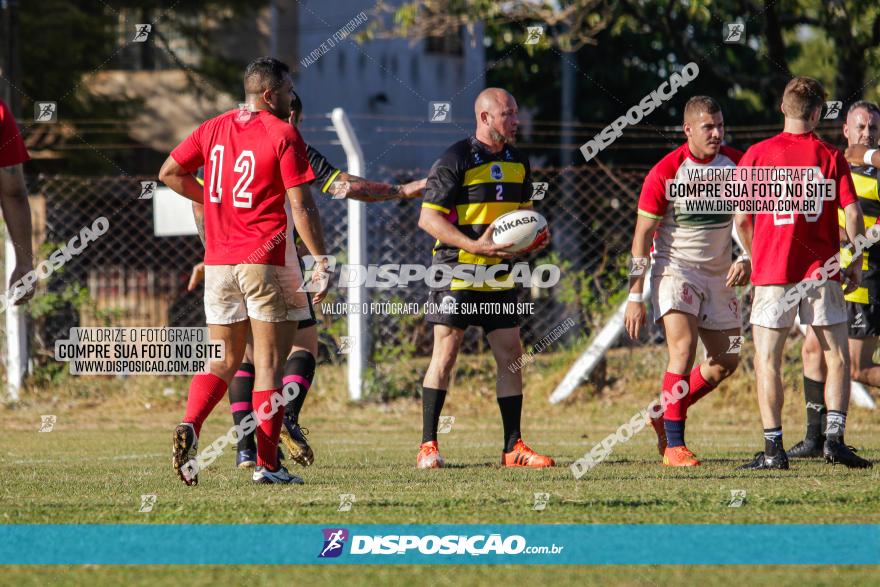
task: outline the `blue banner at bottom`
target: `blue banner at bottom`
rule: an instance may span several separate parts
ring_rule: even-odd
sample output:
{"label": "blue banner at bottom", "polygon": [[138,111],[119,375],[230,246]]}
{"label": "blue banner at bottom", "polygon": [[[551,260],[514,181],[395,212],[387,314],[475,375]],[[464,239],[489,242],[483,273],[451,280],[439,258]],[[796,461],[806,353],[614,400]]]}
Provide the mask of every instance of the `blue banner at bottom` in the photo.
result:
{"label": "blue banner at bottom", "polygon": [[263,564],[423,564],[708,565],[833,564],[880,565],[880,525],[343,525],[122,525],[0,525],[0,564]]}

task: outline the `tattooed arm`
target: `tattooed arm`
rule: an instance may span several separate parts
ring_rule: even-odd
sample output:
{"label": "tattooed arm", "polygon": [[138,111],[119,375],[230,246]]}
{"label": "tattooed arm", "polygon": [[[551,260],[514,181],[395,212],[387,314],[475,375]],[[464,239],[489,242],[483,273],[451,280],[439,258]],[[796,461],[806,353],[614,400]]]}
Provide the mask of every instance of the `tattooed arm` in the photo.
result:
{"label": "tattooed arm", "polygon": [[203,205],[193,201],[192,206],[194,219],[200,239],[204,247],[206,245],[206,241],[204,219],[204,209]]}
{"label": "tattooed arm", "polygon": [[417,180],[404,184],[391,184],[364,179],[341,171],[329,186],[327,192],[337,197],[349,198],[369,202],[373,202],[400,199],[410,199],[420,197],[425,185],[426,179]]}
{"label": "tattooed arm", "polygon": [[374,202],[401,199],[410,199],[420,197],[425,185],[426,179],[417,180],[404,184],[392,184],[365,179],[342,171],[333,166],[324,156],[310,145],[307,145],[307,156],[316,178],[314,184],[321,192],[328,193],[337,199],[348,198],[368,202]]}

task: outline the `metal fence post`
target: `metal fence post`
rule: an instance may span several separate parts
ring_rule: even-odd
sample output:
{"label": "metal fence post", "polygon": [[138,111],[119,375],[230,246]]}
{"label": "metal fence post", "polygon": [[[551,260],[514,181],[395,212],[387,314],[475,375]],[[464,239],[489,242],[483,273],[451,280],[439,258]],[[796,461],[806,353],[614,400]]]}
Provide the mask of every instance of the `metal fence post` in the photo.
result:
{"label": "metal fence post", "polygon": [[[12,401],[18,401],[20,389],[27,371],[28,356],[27,333],[25,315],[21,308],[12,304],[7,294],[6,320],[6,340],[7,352],[6,361],[8,398]],[[7,285],[16,266],[16,255],[11,237],[5,229],[5,280]]]}
{"label": "metal fence post", "polygon": [[[351,343],[348,358],[348,387],[350,400],[358,400],[362,399],[363,375],[368,360],[367,325],[366,313],[359,311],[347,312],[348,335]],[[349,199],[347,203],[348,209],[348,263],[353,266],[366,266],[366,228],[365,203]],[[342,108],[335,108],[331,114],[331,119],[347,158],[348,173],[364,177],[364,159],[361,146],[346,114]],[[360,309],[362,304],[369,302],[365,284],[347,288],[349,307]]]}
{"label": "metal fence post", "polygon": [[[628,301],[624,301],[586,349],[571,366],[563,379],[552,392],[548,402],[552,404],[557,404],[568,398],[583,381],[587,379],[608,351],[625,331],[624,318],[626,308]],[[650,267],[645,276],[643,294],[648,300],[651,292]]]}

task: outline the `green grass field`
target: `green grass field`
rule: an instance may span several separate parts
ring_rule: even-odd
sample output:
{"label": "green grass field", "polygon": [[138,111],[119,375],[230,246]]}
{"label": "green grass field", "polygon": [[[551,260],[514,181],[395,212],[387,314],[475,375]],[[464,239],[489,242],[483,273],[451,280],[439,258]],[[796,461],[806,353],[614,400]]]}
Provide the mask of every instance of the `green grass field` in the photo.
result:
{"label": "green grass field", "polygon": [[[663,362],[662,348],[614,351],[608,362],[609,385],[599,392],[587,384],[565,405],[551,406],[545,399],[572,359],[571,353],[543,354],[526,373],[525,439],[536,449],[553,455],[560,466],[551,470],[503,470],[499,466],[501,427],[494,396],[490,357],[464,357],[443,414],[456,416],[452,431],[439,437],[448,468],[421,472],[413,468],[420,435],[420,403],[416,398],[358,405],[345,402],[341,367],[322,367],[302,415],[318,459],[313,467],[292,469],[306,478],[306,485],[290,487],[252,486],[248,472],[235,469],[231,450],[201,474],[199,487],[187,488],[177,480],[170,466],[170,433],[182,414],[186,379],[72,379],[62,386],[30,390],[19,407],[3,409],[4,433],[0,453],[0,515],[4,523],[274,523],[278,524],[457,523],[880,523],[880,413],[851,407],[846,440],[878,465],[867,472],[796,460],[789,472],[749,473],[734,470],[763,446],[751,372],[747,365],[689,413],[688,443],[705,465],[694,470],[670,470],[660,466],[652,430],[645,429],[578,481],[567,466],[652,400]],[[303,578],[396,584],[419,579],[439,584],[482,584],[502,576],[546,578],[560,584],[660,584],[691,581],[688,569],[658,568],[452,568],[409,567],[398,569],[271,569],[260,583]],[[37,578],[71,583],[161,584],[172,579],[175,569],[77,568],[64,571],[11,568],[0,581],[24,585]],[[803,402],[794,345],[790,345],[785,416],[786,444],[791,446],[803,435]],[[876,575],[862,569],[810,569],[815,584],[845,581],[868,584]],[[203,567],[187,578],[196,584],[252,578],[257,570]],[[760,584],[793,584],[807,570],[802,567],[762,568]],[[232,425],[224,401],[202,430],[202,443],[209,443]],[[700,583],[723,584],[737,580],[733,567],[701,569]],[[356,500],[350,512],[337,512],[340,493],[354,493]],[[38,433],[42,413],[58,416],[53,432]],[[141,494],[157,494],[154,511],[140,514]],[[746,503],[739,508],[729,507],[731,490],[746,490]],[[534,492],[551,494],[545,511],[533,511]]]}

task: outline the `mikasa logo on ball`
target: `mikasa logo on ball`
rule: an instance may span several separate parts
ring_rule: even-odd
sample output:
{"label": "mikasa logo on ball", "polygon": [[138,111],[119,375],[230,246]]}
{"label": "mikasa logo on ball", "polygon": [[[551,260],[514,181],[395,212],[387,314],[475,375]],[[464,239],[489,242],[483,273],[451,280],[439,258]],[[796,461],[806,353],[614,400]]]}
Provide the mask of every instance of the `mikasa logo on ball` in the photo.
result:
{"label": "mikasa logo on ball", "polygon": [[511,221],[507,221],[495,227],[493,231],[493,236],[497,235],[517,226],[538,222],[538,218],[535,216],[527,216]]}
{"label": "mikasa logo on ball", "polygon": [[524,210],[520,209],[500,215],[493,224],[492,237],[495,244],[506,245],[505,251],[511,253],[529,252],[546,245],[549,239],[549,235],[546,219],[539,213],[532,210]]}

